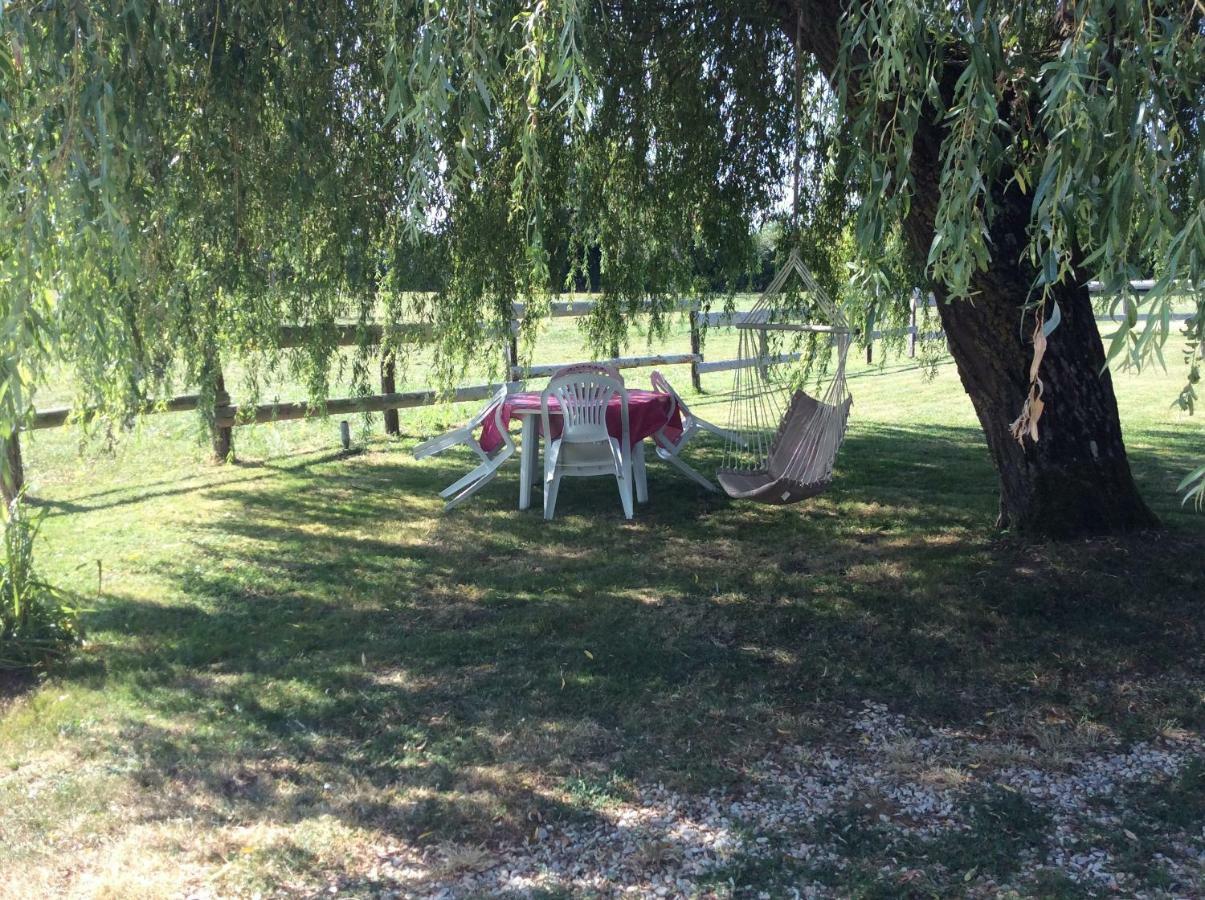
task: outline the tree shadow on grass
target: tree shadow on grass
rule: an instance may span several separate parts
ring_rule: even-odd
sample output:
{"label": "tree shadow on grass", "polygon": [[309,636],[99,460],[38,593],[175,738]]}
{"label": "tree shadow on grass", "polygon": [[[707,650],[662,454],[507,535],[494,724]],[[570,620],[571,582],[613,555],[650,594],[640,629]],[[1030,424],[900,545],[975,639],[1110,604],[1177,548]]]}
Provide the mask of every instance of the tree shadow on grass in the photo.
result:
{"label": "tree shadow on grass", "polygon": [[[608,479],[576,479],[563,489],[555,522],[514,509],[518,486],[514,466],[467,507],[445,515],[435,492],[464,471],[456,456],[418,464],[391,452],[279,470],[275,478],[214,488],[231,514],[195,526],[189,552],[163,556],[159,569],[181,600],[159,605],[129,597],[109,596],[88,623],[104,644],[103,661],[80,662],[67,675],[126,693],[157,716],[129,723],[122,735],[169,806],[284,819],[325,814],[417,839],[518,840],[537,822],[593,815],[564,787],[573,779],[611,777],[701,790],[740,783],[748,762],[782,742],[851,742],[846,712],[868,700],[929,723],[981,729],[988,710],[1014,724],[1038,708],[1091,720],[1120,735],[1146,735],[1169,719],[1202,726],[1199,598],[1205,591],[1200,538],[1190,534],[1033,547],[1000,539],[985,527],[994,501],[983,451],[964,429],[864,429],[850,435],[833,490],[805,507],[756,507],[706,495],[660,466],[650,465],[651,503],[627,523]],[[701,469],[718,452],[700,444]]]}

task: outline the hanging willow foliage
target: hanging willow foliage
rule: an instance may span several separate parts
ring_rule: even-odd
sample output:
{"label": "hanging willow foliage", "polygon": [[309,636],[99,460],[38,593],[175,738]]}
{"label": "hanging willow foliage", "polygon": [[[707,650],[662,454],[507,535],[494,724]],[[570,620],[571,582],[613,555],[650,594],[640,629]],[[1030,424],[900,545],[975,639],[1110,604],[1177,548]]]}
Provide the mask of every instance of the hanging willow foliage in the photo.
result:
{"label": "hanging willow foliage", "polygon": [[[286,0],[16,2],[0,5],[0,310],[4,317],[0,429],[22,421],[45,364],[59,354],[75,367],[81,403],[129,414],[179,380],[212,392],[221,357],[257,353],[272,364],[281,323],[325,325],[339,318],[424,318],[436,329],[440,377],[452,380],[469,356],[497,358],[513,301],[523,300],[535,315],[599,254],[603,295],[586,331],[598,348],[623,341],[635,310],[651,303],[657,328],[678,297],[733,283],[754,264],[753,226],[780,207],[795,135],[804,143],[806,229],[813,243],[837,242],[851,211],[868,296],[913,204],[936,203],[935,236],[924,266],[951,297],[965,297],[995,252],[1022,254],[1035,266],[1035,296],[1071,277],[1075,249],[1128,313],[1109,353],[1139,363],[1160,351],[1173,291],[1199,287],[1205,250],[1205,159],[1200,142],[1205,51],[1200,3],[1108,0],[1038,4],[896,0],[803,4],[805,101],[797,130],[792,126],[796,5],[788,0],[387,0],[301,4]],[[1018,246],[995,248],[988,237],[1001,177],[1033,198]],[[916,196],[911,160],[920,122],[944,122],[938,197]],[[321,397],[334,348],[319,328],[302,353],[312,392]],[[1153,273],[1159,282],[1144,302],[1157,314],[1140,327],[1126,280]],[[815,50],[831,31],[833,53]]]}
{"label": "hanging willow foliage", "polygon": [[[435,325],[441,378],[453,378],[470,353],[478,359],[503,342],[512,302],[523,299],[537,315],[549,295],[584,272],[591,248],[601,248],[604,296],[587,330],[597,346],[621,341],[631,312],[651,298],[657,327],[676,296],[736,278],[753,262],[750,221],[774,204],[790,118],[782,37],[733,10],[696,20],[684,11],[668,31],[659,16],[580,3],[450,2],[300,5],[282,2],[8,4],[0,15],[0,191],[0,286],[8,324],[1,428],[22,420],[42,367],[56,349],[77,368],[80,404],[128,414],[165,390],[173,377],[211,392],[222,355],[270,351],[281,323],[320,325],[380,313],[378,297],[393,298],[385,313],[426,318]],[[321,396],[333,346],[320,327],[308,347],[312,390]],[[420,269],[436,272],[434,296],[405,296]]]}

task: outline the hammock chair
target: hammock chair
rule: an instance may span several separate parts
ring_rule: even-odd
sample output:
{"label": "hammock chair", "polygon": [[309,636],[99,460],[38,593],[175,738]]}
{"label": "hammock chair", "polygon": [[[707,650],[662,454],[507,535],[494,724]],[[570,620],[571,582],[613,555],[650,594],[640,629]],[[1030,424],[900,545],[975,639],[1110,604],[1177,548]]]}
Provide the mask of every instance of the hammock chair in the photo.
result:
{"label": "hammock chair", "polygon": [[[716,479],[730,497],[770,504],[793,504],[821,493],[829,486],[837,452],[843,440],[852,400],[846,383],[845,368],[851,335],[846,316],[815,280],[795,248],[751,311],[732,323],[740,330],[738,358],[729,419],[730,438]],[[787,401],[787,385],[777,383],[774,372],[797,357],[772,354],[768,335],[777,332],[830,332],[836,348],[837,369],[822,398],[817,399],[795,389]],[[800,115],[802,97],[801,8],[797,13],[794,53],[795,57],[791,231],[798,231],[801,162]],[[808,312],[818,311],[829,318],[829,325],[790,323],[782,314],[780,298],[790,300],[782,291],[792,273],[800,278]]]}
{"label": "hammock chair", "polygon": [[[852,337],[844,314],[813,277],[795,248],[752,310],[733,323],[740,331],[738,361],[730,405],[729,429],[731,433],[717,479],[729,497],[770,504],[790,504],[818,495],[830,485],[837,452],[843,440],[852,400],[846,381],[846,360]],[[823,396],[818,399],[795,389],[787,400],[788,386],[777,373],[798,356],[772,353],[767,335],[772,332],[811,332],[830,333],[836,349],[836,370]],[[791,273],[798,275],[811,306],[828,316],[829,325],[791,323],[779,320],[778,299]]]}

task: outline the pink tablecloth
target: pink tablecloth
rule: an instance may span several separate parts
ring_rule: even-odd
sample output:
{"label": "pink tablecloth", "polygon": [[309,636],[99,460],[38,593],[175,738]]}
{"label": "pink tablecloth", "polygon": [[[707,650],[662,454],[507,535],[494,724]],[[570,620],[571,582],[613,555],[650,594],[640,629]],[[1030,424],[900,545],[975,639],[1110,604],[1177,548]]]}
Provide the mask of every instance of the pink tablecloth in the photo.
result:
{"label": "pink tablecloth", "polygon": [[[670,395],[641,389],[628,389],[629,434],[632,445],[653,435],[664,426],[668,437],[675,442],[682,431],[681,415]],[[541,395],[538,391],[509,394],[503,402],[501,417],[503,427],[507,427],[520,410],[541,410]],[[502,441],[493,416],[486,418],[479,441],[483,450],[490,454],[501,445]],[[613,396],[607,411],[608,432],[617,439],[622,433],[620,399]],[[551,421],[555,437],[560,431],[559,418],[555,413],[556,399],[550,397],[550,414],[557,416]]]}

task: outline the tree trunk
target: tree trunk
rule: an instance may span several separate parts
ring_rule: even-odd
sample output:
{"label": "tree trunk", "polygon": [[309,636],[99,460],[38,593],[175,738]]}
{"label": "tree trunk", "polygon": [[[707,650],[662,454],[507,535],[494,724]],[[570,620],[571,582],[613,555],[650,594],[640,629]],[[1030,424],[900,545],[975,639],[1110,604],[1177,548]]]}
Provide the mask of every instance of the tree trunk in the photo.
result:
{"label": "tree trunk", "polygon": [[4,453],[4,458],[0,465],[0,497],[6,507],[11,505],[14,499],[19,496],[24,486],[24,473],[20,442],[20,434],[19,430],[14,430],[8,437],[0,441],[0,452]]}
{"label": "tree trunk", "polygon": [[[219,425],[215,423],[212,429],[212,451],[214,463],[224,463],[233,461],[233,428],[229,426]],[[230,397],[225,388],[224,378],[219,368],[216,378],[215,401],[215,406],[222,407],[230,405]]]}
{"label": "tree trunk", "polygon": [[999,476],[1001,493],[998,525],[1028,534],[1061,537],[1130,531],[1159,525],[1137,492],[1127,459],[1110,374],[1103,370],[1104,354],[1086,287],[1068,288],[1056,294],[1063,321],[1051,335],[1039,376],[1043,380],[1045,409],[1038,425],[1039,441],[1016,442],[1009,430],[1027,396],[1032,344],[1022,337],[1022,306],[1028,281],[1018,286],[990,277],[999,274],[995,269],[979,280],[976,301],[959,301],[941,306],[941,320],[962,382],[973,403]]}
{"label": "tree trunk", "polygon": [[[1132,477],[1122,437],[1116,399],[1084,276],[1052,292],[1061,312],[1061,322],[1051,334],[1039,374],[1044,386],[1045,409],[1038,425],[1040,440],[1019,442],[1009,432],[1028,395],[1034,316],[1024,314],[1036,272],[1023,261],[1029,218],[1029,199],[1015,187],[997,192],[998,213],[991,226],[992,260],[989,269],[972,279],[973,298],[946,302],[940,285],[934,286],[944,331],[961,380],[975,408],[1000,480],[999,526],[1032,536],[1068,537],[1139,530],[1160,525],[1140,496]],[[923,259],[932,241],[939,169],[931,133],[913,164],[919,191],[905,229],[912,249]]]}

